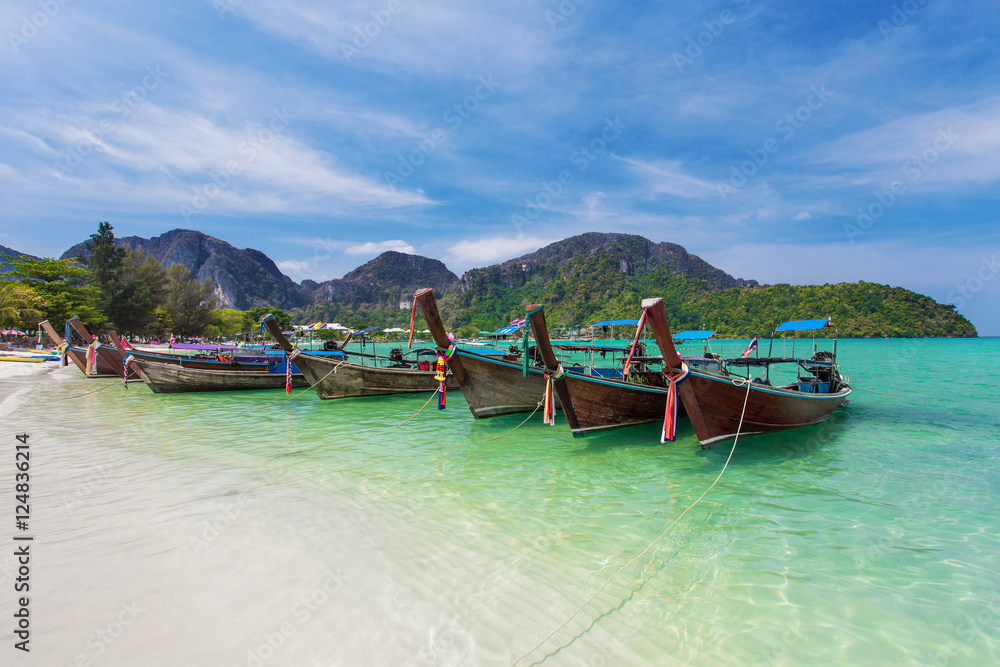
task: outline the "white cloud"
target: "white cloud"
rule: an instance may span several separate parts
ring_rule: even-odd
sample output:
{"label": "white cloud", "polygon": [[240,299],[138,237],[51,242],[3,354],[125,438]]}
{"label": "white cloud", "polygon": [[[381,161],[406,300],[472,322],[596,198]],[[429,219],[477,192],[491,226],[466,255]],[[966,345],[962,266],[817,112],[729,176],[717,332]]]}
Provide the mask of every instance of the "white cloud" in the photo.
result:
{"label": "white cloud", "polygon": [[811,213],[807,211],[802,211],[794,218],[798,221],[810,220],[812,217]]}
{"label": "white cloud", "polygon": [[681,163],[675,160],[664,160],[644,161],[633,158],[623,158],[633,172],[647,181],[650,194],[665,194],[688,199],[695,198],[718,197],[718,187],[714,184],[697,178],[685,172]]}
{"label": "white cloud", "polygon": [[409,254],[415,254],[415,248],[411,245],[401,240],[391,240],[379,242],[368,242],[359,245],[351,246],[345,249],[345,253],[353,255],[375,255],[389,250]]}
{"label": "white cloud", "polygon": [[482,239],[475,241],[462,240],[447,249],[446,254],[451,262],[461,270],[507,260],[528,253],[558,240],[519,235],[513,238],[502,237]]}

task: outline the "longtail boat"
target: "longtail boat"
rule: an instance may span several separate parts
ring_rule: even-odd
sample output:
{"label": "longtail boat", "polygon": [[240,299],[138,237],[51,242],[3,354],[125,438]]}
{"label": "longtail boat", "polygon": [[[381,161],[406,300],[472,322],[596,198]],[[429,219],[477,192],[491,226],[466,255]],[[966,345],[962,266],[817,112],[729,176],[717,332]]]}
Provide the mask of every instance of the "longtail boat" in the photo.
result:
{"label": "longtail boat", "polygon": [[[235,370],[268,371],[275,360],[272,356],[263,351],[259,354],[254,354],[247,356],[237,356],[234,349],[228,350],[230,355],[218,354],[214,357],[204,356],[194,356],[164,352],[151,352],[134,348],[126,349],[115,332],[112,333],[114,347],[123,355],[130,354],[137,360],[164,363],[183,366],[189,368],[208,370]],[[219,346],[188,346],[184,349],[199,348],[203,351],[226,349]]]}
{"label": "longtail boat", "polygon": [[[667,323],[662,298],[643,300],[643,321],[648,322],[662,354],[663,373],[630,374],[626,361],[625,381],[561,372],[546,335],[539,339],[539,329],[545,325],[541,307],[534,307],[528,316],[536,333],[548,373],[553,377],[554,388],[564,402],[564,411],[575,436],[591,431],[634,423],[664,420],[661,441],[672,440],[674,426],[683,406],[703,447],[738,435],[770,432],[823,421],[847,401],[852,390],[841,379],[835,363],[835,355],[820,353],[812,359],[768,358],[751,361],[746,357],[705,364],[689,365],[678,355]],[[728,371],[730,366],[769,366],[775,363],[796,363],[810,375],[784,386],[772,388],[766,379],[735,376]],[[611,402],[625,411],[616,415],[604,406]],[[780,325],[794,331],[796,322]],[[658,395],[659,401],[649,398]]]}
{"label": "longtail boat", "polygon": [[[170,393],[275,389],[286,387],[286,374],[282,371],[274,372],[247,370],[210,370],[184,367],[180,365],[132,359],[129,364],[131,369],[136,371],[154,393]],[[301,374],[292,374],[292,387],[307,387],[308,383]]]}
{"label": "longtail boat", "polygon": [[[353,361],[342,351],[322,352],[303,352],[289,342],[272,316],[268,314],[262,322],[291,360],[301,370],[309,385],[314,387],[322,400],[356,397],[429,392],[439,388],[441,384],[434,371],[408,367],[399,362],[397,366],[367,366]],[[447,374],[445,387],[455,389],[456,383],[453,375]]]}
{"label": "longtail boat", "polygon": [[[261,368],[249,364],[231,367],[227,364],[220,364],[220,368],[198,368],[169,361],[162,361],[138,358],[131,350],[126,350],[118,337],[113,335],[113,345],[128,363],[129,368],[155,393],[170,393],[272,389],[286,387],[288,379],[284,360],[272,359]],[[299,370],[292,365],[291,387],[305,387],[309,385]]]}
{"label": "longtail boat", "polygon": [[103,345],[100,341],[90,334],[78,317],[74,316],[67,322],[87,344],[89,349],[93,347],[97,363],[98,372],[102,372],[102,368],[110,368],[114,374],[127,380],[137,380],[141,379],[133,372],[126,371],[123,364],[123,356],[117,348]]}
{"label": "longtail boat", "polygon": [[[543,306],[534,304],[528,308],[527,316],[535,336],[535,340],[545,365],[544,377],[551,380],[554,391],[558,395],[573,435],[582,435],[593,431],[659,421],[665,418],[670,383],[664,380],[649,382],[657,376],[646,371],[629,374],[629,360],[627,360],[621,379],[564,370],[555,354],[548,335]],[[666,352],[663,363],[668,371],[675,372],[681,368],[681,361],[671,343]],[[702,420],[696,403],[690,414],[693,422]],[[681,385],[681,392],[688,395],[684,405],[689,405],[692,393]],[[685,413],[679,409],[673,417],[680,416]]]}
{"label": "longtail boat", "polygon": [[[105,378],[122,377],[121,372],[116,371],[113,365],[98,353],[95,346],[92,351],[93,338],[88,334],[89,340],[85,339],[88,345],[81,347],[73,344],[71,338],[73,329],[70,322],[66,322],[65,333],[65,338],[59,335],[47,320],[39,324],[43,329],[56,344],[57,348],[64,351],[67,359],[71,361],[86,375],[93,378]],[[88,365],[88,355],[91,359]]]}
{"label": "longtail boat", "polygon": [[[832,352],[815,350],[810,358],[801,358],[793,357],[771,357],[775,335],[778,331],[799,331],[823,329],[833,324],[829,318],[785,322],[776,327],[771,336],[771,343],[767,357],[750,356],[750,352],[757,349],[756,337],[742,357],[722,360],[719,372],[691,368],[689,378],[680,386],[689,385],[704,417],[704,427],[694,426],[701,444],[705,446],[743,434],[767,433],[825,421],[839,408],[849,402],[852,389],[842,377],[836,362],[836,334]],[[643,300],[643,309],[649,313],[649,322],[658,343],[672,346],[661,299]],[[796,367],[796,381],[773,387],[770,381],[771,366],[787,363]],[[763,369],[763,377],[751,378],[751,368]],[[733,373],[732,368],[746,367],[746,377]]]}
{"label": "longtail boat", "polygon": [[[509,414],[534,411],[542,400],[546,389],[546,382],[542,369],[528,365],[528,377],[524,377],[524,363],[520,358],[502,353],[489,354],[456,348],[449,361],[449,365],[464,395],[475,418],[480,419]],[[439,351],[449,349],[452,345],[439,314],[432,289],[422,289],[414,294],[414,306],[420,310]]]}

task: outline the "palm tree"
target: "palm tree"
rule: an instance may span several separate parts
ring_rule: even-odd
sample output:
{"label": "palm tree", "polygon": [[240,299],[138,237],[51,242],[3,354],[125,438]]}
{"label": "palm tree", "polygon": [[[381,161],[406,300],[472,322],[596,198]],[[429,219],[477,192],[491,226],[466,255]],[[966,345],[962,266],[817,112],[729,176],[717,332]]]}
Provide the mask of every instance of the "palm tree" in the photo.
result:
{"label": "palm tree", "polygon": [[10,327],[37,320],[43,315],[39,309],[42,305],[42,298],[32,290],[30,286],[24,283],[16,282],[7,282],[0,286],[0,327]]}

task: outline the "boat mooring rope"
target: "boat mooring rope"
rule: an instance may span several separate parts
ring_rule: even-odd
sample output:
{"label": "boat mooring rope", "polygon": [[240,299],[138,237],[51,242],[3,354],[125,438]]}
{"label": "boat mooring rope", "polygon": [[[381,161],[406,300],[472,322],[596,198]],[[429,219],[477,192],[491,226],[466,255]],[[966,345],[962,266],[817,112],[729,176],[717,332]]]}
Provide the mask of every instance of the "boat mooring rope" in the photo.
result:
{"label": "boat mooring rope", "polygon": [[893,397],[913,397],[926,396],[926,394],[896,394],[879,392],[871,390],[864,389],[853,385],[848,385],[852,389],[859,390],[864,392]]}
{"label": "boat mooring rope", "polygon": [[498,436],[488,439],[482,442],[489,442],[497,440],[504,437],[509,434],[516,430],[525,424],[537,411],[543,405],[544,399],[537,403],[535,408],[528,416],[528,417],[517,426],[502,434]]}
{"label": "boat mooring rope", "polygon": [[402,422],[393,428],[398,428],[406,424],[412,420],[422,412],[422,411],[440,391],[440,387],[437,387],[422,407],[412,416],[403,422]]}
{"label": "boat mooring rope", "polygon": [[332,374],[336,372],[340,366],[347,362],[343,361],[338,363],[334,368],[316,382],[304,389],[299,393],[277,402],[257,408],[257,410],[265,409],[271,407],[287,402],[296,398],[307,392],[323,381]]}
{"label": "boat mooring rope", "polygon": [[[734,454],[741,430],[748,400],[753,384],[748,380],[738,384],[747,384],[747,391],[735,439],[730,453],[721,471],[709,487],[656,537],[646,548],[618,570],[600,586],[596,592],[581,605],[561,624],[535,646],[515,660],[510,666],[513,667],[542,646],[558,632],[564,628],[598,596],[612,581],[644,555],[658,542],[693,508],[714,488],[725,472]],[[532,665],[541,663],[586,633],[595,624],[591,624],[584,632],[574,638],[567,644],[544,656]]]}
{"label": "boat mooring rope", "polygon": [[109,388],[112,386],[117,386],[117,383],[109,383],[109,384],[96,390],[77,395],[62,399],[60,400],[71,400],[94,394],[98,392]]}

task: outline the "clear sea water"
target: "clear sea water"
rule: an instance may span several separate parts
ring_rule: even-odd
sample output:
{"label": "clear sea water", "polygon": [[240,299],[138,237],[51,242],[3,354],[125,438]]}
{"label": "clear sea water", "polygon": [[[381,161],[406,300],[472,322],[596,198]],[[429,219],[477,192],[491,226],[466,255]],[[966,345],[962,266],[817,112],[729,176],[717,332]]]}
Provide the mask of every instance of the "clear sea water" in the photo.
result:
{"label": "clear sea water", "polygon": [[[459,392],[451,392],[445,412],[429,407],[402,428],[427,395],[321,402],[312,391],[287,402],[283,391],[156,395],[143,386],[83,378],[74,368],[60,369],[0,406],[6,450],[0,510],[13,542],[13,434],[29,432],[32,449],[31,654],[12,650],[13,548],[0,555],[0,663],[47,665],[510,665],[549,635],[704,492],[725,465],[733,443],[702,451],[685,423],[675,443],[659,444],[657,424],[573,439],[560,416],[555,427],[542,425],[540,413],[504,439],[489,440],[520,424],[524,415],[475,422]],[[573,665],[1000,664],[1000,475],[1000,340],[841,340],[839,361],[858,389],[852,404],[821,425],[740,440],[718,485],[644,556],[617,577],[567,625],[518,664]]]}

